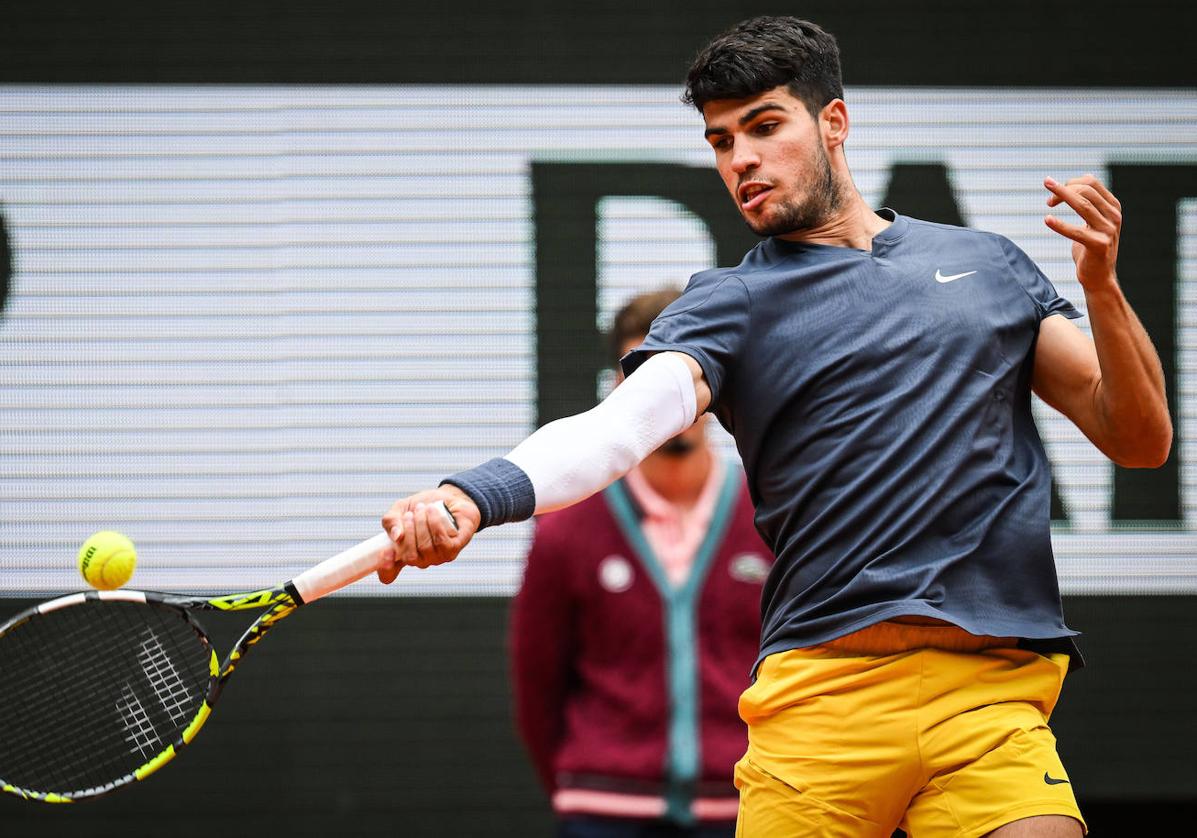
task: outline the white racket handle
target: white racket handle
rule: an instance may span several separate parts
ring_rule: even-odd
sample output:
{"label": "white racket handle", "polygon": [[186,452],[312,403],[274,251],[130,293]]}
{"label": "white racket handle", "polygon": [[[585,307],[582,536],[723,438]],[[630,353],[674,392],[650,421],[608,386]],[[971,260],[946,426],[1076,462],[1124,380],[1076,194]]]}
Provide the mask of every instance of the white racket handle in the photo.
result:
{"label": "white racket handle", "polygon": [[[305,604],[311,602],[361,579],[392,563],[394,554],[392,540],[384,531],[310,568],[292,579],[291,582]],[[456,531],[456,522],[443,502],[439,501],[431,506],[446,518],[452,529]]]}

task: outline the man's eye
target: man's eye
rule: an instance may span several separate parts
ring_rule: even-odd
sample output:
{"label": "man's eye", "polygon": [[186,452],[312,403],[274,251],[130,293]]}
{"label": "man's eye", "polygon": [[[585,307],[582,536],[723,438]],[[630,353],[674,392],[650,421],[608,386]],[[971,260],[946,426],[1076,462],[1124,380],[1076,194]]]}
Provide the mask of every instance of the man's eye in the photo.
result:
{"label": "man's eye", "polygon": [[724,151],[731,148],[732,144],[732,140],[727,137],[720,137],[712,142],[712,146],[715,150]]}
{"label": "man's eye", "polygon": [[756,128],[756,133],[761,134],[768,134],[773,132],[778,126],[778,122],[766,122],[759,124]]}

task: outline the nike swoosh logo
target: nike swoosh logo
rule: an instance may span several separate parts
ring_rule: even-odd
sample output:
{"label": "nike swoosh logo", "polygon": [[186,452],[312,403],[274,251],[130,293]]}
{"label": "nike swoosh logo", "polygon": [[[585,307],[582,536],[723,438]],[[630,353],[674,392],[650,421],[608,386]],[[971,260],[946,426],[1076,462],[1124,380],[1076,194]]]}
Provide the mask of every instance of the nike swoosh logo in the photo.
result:
{"label": "nike swoosh logo", "polygon": [[977,273],[977,270],[951,275],[944,276],[937,268],[935,276],[936,281],[940,283],[948,283]]}
{"label": "nike swoosh logo", "polygon": [[1049,772],[1045,771],[1044,778],[1044,782],[1049,785],[1065,784],[1069,784],[1068,779],[1057,779],[1050,776]]}

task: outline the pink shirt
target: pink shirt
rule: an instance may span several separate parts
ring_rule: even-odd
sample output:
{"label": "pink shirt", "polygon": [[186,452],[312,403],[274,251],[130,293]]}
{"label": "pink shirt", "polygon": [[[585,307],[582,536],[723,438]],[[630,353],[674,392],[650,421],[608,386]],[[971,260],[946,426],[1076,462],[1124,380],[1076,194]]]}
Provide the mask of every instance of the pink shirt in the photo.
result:
{"label": "pink shirt", "polygon": [[625,478],[627,487],[644,514],[641,524],[645,537],[663,568],[667,578],[674,587],[679,587],[686,581],[699,547],[706,535],[722,483],[725,467],[718,455],[712,452],[710,472],[695,504],[687,509],[671,503],[655,491],[637,468],[628,473]]}

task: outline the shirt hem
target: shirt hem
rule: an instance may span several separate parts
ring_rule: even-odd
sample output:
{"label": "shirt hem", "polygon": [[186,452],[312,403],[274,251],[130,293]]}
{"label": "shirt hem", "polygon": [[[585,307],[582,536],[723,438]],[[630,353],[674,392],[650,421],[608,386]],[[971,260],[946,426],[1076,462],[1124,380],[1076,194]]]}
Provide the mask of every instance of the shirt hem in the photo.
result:
{"label": "shirt hem", "polygon": [[904,604],[886,608],[856,620],[850,623],[806,636],[782,638],[763,645],[751,672],[754,678],[761,663],[769,655],[825,643],[895,617],[904,616],[920,616],[943,620],[964,631],[979,636],[1008,637],[1030,641],[1049,641],[1075,637],[1081,634],[1064,626],[1048,630],[1028,632],[1024,626],[1021,631],[1015,627],[989,629],[974,625],[963,625],[965,621],[933,608]]}

